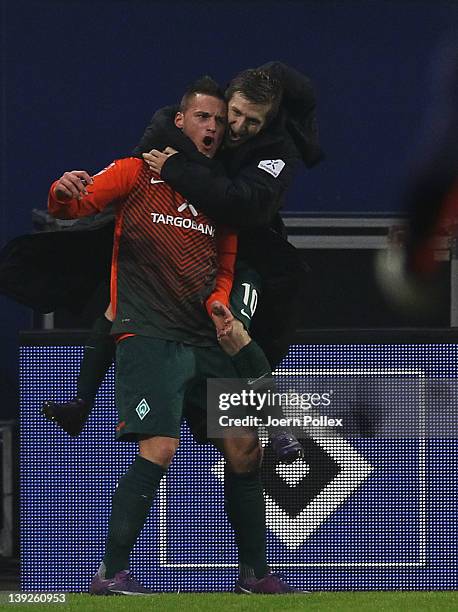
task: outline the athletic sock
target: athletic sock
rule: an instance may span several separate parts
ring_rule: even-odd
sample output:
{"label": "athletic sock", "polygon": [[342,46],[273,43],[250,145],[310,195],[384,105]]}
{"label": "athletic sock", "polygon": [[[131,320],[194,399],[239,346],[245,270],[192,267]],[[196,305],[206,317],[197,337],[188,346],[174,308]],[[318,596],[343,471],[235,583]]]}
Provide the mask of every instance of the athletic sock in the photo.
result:
{"label": "athletic sock", "polygon": [[145,523],[162,478],[166,471],[163,467],[143,458],[138,455],[127,472],[120,480],[112,500],[112,508],[107,538],[105,555],[103,561],[106,569],[105,574],[106,578],[110,578],[120,571],[128,569],[130,554]]}
{"label": "athletic sock", "polygon": [[239,565],[243,570],[244,575],[252,570],[257,579],[262,578],[268,571],[266,556],[266,523],[265,504],[262,485],[259,470],[243,474],[236,474],[225,468],[225,484],[224,488],[225,498],[225,508],[230,523],[234,531],[236,544],[239,556]]}
{"label": "athletic sock", "polygon": [[[250,388],[256,392],[268,394],[278,393],[278,389],[272,374],[271,366],[264,352],[261,348],[255,341],[251,340],[251,342],[243,348],[231,358],[237,372],[241,378],[250,379]],[[281,419],[285,417],[281,404],[277,400],[270,405],[265,404],[266,407],[259,411],[260,417],[267,421],[268,416],[277,419]],[[289,429],[284,427],[270,427],[269,433],[276,433]]]}
{"label": "athletic sock", "polygon": [[254,379],[267,376],[271,376],[271,366],[261,348],[255,341],[251,340],[248,344],[241,349],[238,353],[231,357],[233,363],[240,377]]}
{"label": "athletic sock", "polygon": [[116,346],[113,338],[110,334],[112,323],[105,316],[101,316],[94,323],[91,334],[87,340],[80,369],[77,385],[77,396],[86,401],[88,405],[92,405],[98,390],[102,382],[114,359]]}

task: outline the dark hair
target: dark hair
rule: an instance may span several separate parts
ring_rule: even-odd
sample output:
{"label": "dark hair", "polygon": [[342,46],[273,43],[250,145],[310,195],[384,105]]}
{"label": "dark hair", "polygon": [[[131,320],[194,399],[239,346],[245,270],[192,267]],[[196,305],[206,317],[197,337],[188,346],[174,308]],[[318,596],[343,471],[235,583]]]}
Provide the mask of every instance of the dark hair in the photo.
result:
{"label": "dark hair", "polygon": [[282,99],[283,89],[279,80],[272,76],[267,71],[256,69],[247,69],[234,77],[231,81],[225,93],[228,102],[234,93],[238,92],[248,99],[251,103],[265,105],[272,105],[267,116],[267,120],[273,119],[277,113]]}
{"label": "dark hair", "polygon": [[180,112],[184,112],[188,106],[193,97],[198,94],[202,94],[214,97],[221,100],[226,101],[226,99],[223,91],[219,85],[214,79],[207,75],[204,75],[196,80],[188,86],[180,102]]}

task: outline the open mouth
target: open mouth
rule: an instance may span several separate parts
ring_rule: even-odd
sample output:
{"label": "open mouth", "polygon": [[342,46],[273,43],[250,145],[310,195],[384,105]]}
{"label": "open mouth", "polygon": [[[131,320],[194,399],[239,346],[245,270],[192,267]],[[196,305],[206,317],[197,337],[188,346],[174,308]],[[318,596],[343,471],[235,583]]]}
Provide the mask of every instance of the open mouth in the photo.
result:
{"label": "open mouth", "polygon": [[203,140],[203,144],[208,148],[212,146],[215,139],[209,136],[205,136]]}
{"label": "open mouth", "polygon": [[239,142],[243,140],[243,137],[240,133],[238,134],[234,132],[230,129],[228,133],[229,139],[231,141],[235,143],[235,142]]}

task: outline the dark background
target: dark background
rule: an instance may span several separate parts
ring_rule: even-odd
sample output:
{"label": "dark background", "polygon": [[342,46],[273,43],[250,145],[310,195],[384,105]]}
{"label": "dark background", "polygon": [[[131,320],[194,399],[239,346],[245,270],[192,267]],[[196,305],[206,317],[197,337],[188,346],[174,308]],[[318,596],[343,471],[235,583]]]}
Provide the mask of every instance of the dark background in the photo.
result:
{"label": "dark background", "polygon": [[[456,29],[458,22],[458,3],[442,1],[379,0],[223,2],[120,0],[1,0],[2,165],[1,170],[0,247],[13,237],[31,230],[31,208],[45,208],[48,185],[65,170],[82,168],[94,173],[114,158],[130,152],[155,109],[178,100],[185,85],[204,72],[225,83],[239,70],[278,58],[309,74],[316,86],[321,137],[327,158],[317,169],[301,173],[290,192],[287,210],[328,214],[400,213],[400,186],[421,134],[422,124],[431,99],[430,68],[437,44]],[[15,402],[17,330],[31,326],[31,313],[0,296],[1,415]]]}

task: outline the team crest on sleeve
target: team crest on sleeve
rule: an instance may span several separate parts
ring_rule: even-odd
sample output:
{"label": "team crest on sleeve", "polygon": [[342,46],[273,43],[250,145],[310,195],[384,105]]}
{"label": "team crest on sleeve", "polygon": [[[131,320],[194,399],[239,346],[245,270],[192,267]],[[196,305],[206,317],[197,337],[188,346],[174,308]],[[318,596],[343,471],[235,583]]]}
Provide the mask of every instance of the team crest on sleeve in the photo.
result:
{"label": "team crest on sleeve", "polygon": [[285,166],[284,160],[279,159],[274,160],[263,160],[259,162],[258,167],[259,168],[267,172],[276,178],[281,172]]}

